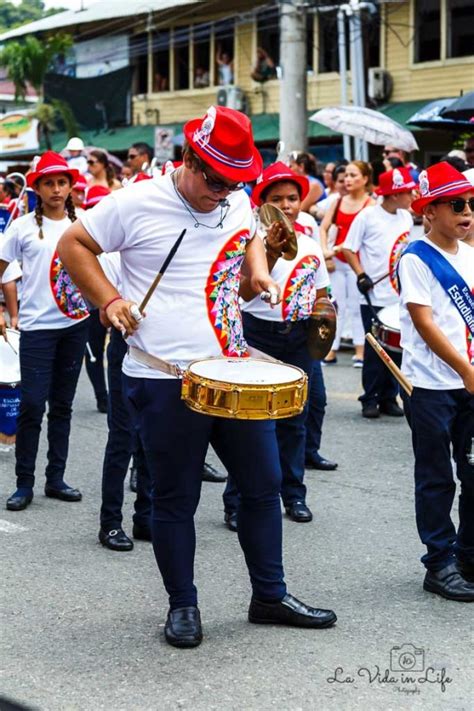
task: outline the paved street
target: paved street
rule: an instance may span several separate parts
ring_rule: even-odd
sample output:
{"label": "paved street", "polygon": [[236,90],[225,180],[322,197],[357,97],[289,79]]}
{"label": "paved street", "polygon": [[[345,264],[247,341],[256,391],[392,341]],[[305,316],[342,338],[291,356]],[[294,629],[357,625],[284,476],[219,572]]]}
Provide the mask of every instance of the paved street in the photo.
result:
{"label": "paved street", "polygon": [[[375,421],[362,420],[358,400],[360,371],[352,369],[349,354],[344,354],[339,365],[324,370],[330,398],[322,452],[340,463],[336,473],[307,472],[308,502],[315,516],[310,525],[284,521],[286,574],[289,590],[308,603],[336,609],[339,621],[333,629],[318,631],[255,626],[245,621],[250,592],[244,562],[236,536],[223,528],[222,485],[204,484],[197,520],[198,544],[196,571],[205,636],[203,644],[196,650],[175,650],[164,643],[162,634],[167,605],[149,543],[138,542],[132,553],[115,553],[101,548],[97,540],[102,455],[106,436],[106,417],[96,412],[91,387],[83,376],[76,401],[67,481],[83,490],[81,504],[67,504],[43,497],[44,440],[38,465],[39,480],[34,501],[26,512],[0,511],[2,573],[1,672],[0,693],[41,711],[77,710],[144,711],[187,709],[195,711],[272,709],[334,711],[414,710],[459,711],[473,709],[472,629],[474,606],[445,601],[422,591],[421,547],[414,524],[411,440],[406,422],[385,418]],[[13,489],[13,453],[0,453],[0,505]],[[409,672],[404,653],[403,645],[417,647],[415,669]],[[124,529],[131,533],[132,494],[127,488]]]}

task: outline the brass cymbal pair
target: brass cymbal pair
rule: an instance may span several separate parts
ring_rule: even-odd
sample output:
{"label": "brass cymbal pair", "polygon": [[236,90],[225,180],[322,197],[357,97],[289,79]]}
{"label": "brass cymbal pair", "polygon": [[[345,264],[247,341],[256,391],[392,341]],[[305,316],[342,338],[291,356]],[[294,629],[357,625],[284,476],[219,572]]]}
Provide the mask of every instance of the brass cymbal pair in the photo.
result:
{"label": "brass cymbal pair", "polygon": [[286,235],[287,243],[283,249],[282,258],[289,261],[294,259],[297,255],[298,249],[296,233],[288,217],[277,207],[269,203],[266,203],[259,208],[259,216],[261,224],[266,228],[268,228],[275,222],[279,222],[283,225]]}

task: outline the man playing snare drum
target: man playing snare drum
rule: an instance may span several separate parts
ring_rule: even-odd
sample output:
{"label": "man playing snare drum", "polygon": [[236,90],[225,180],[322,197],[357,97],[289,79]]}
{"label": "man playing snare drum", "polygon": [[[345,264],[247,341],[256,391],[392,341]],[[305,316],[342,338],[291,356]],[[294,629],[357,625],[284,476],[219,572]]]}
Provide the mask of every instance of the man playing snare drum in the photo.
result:
{"label": "man playing snare drum", "polygon": [[[126,396],[136,415],[150,471],[154,479],[152,526],[154,552],[171,603],[164,634],[168,643],[180,647],[198,646],[203,638],[196,590],[193,581],[195,544],[194,515],[199,501],[203,463],[211,434],[216,452],[237,483],[242,498],[238,514],[239,537],[249,571],[253,593],[249,611],[249,621],[308,627],[329,627],[337,620],[333,611],[310,608],[286,593],[282,563],[282,528],[279,498],[281,478],[274,422],[224,419],[191,412],[180,399],[181,380],[165,371],[164,360],[184,368],[191,360],[223,355],[246,356],[238,298],[242,264],[256,292],[268,291],[276,298],[279,290],[270,278],[261,241],[254,238],[255,225],[247,196],[241,189],[243,182],[257,179],[263,164],[254,144],[249,119],[242,114],[224,107],[211,107],[204,118],[189,121],[185,126],[184,165],[175,172],[110,195],[63,236],[59,251],[69,272],[85,295],[104,310],[112,325],[127,332],[135,354],[141,353],[140,362],[128,352],[123,367]],[[187,231],[159,286],[149,301],[146,318],[138,325],[131,312],[140,303],[182,229]],[[106,279],[95,257],[102,251],[121,251],[124,297],[120,295]]]}

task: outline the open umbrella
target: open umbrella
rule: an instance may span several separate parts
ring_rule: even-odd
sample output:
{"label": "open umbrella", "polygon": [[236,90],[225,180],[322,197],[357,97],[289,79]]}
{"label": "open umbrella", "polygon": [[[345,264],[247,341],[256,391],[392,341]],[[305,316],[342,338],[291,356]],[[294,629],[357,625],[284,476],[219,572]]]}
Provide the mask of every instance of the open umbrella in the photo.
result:
{"label": "open umbrella", "polygon": [[454,120],[447,118],[444,112],[451,107],[455,99],[451,98],[442,98],[429,102],[425,105],[406,121],[407,125],[411,125],[426,129],[445,130],[464,130],[469,127],[469,123],[464,121]]}
{"label": "open umbrella", "polygon": [[474,91],[472,91],[455,100],[447,107],[441,111],[441,116],[446,119],[452,119],[456,121],[461,121],[472,122],[474,115]]}
{"label": "open umbrella", "polygon": [[410,151],[418,149],[418,145],[412,133],[399,124],[380,112],[367,108],[348,105],[350,106],[333,106],[322,109],[310,116],[311,120],[338,132],[356,137],[374,145],[385,145],[389,144],[403,150]]}

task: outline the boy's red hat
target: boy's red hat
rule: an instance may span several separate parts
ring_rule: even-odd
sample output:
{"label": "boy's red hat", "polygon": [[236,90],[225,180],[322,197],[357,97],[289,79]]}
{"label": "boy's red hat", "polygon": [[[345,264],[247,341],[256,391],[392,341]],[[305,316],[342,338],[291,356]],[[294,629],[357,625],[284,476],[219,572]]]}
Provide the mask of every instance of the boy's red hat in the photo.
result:
{"label": "boy's red hat", "polygon": [[252,191],[251,196],[255,204],[259,206],[262,204],[261,194],[271,185],[278,182],[292,182],[299,186],[302,201],[307,195],[310,188],[309,180],[306,176],[297,174],[282,162],[276,162],[267,167],[263,172],[262,176],[257,182]]}
{"label": "boy's red hat", "polygon": [[74,184],[74,189],[77,191],[84,191],[86,190],[88,185],[87,181],[84,176],[81,173]]}
{"label": "boy's red hat", "polygon": [[419,196],[411,205],[412,209],[418,214],[422,214],[424,207],[442,197],[454,197],[473,190],[472,186],[465,176],[447,162],[440,162],[422,171],[419,176]]}
{"label": "boy's red hat", "polygon": [[104,186],[96,185],[92,185],[86,192],[84,203],[84,208],[88,209],[93,207],[105,197],[111,193],[110,189]]}
{"label": "boy's red hat", "polygon": [[379,195],[386,196],[406,192],[410,192],[418,185],[412,176],[409,168],[401,167],[382,173],[379,177],[379,185],[375,192]]}
{"label": "boy's red hat", "polygon": [[232,181],[247,182],[256,180],[262,172],[263,163],[259,152],[254,144],[251,123],[248,117],[239,111],[221,106],[211,106],[203,119],[194,119],[187,122],[183,128],[184,134],[191,148],[204,162],[218,174]]}
{"label": "boy's red hat", "polygon": [[69,176],[74,185],[80,174],[78,170],[70,168],[66,160],[58,153],[51,151],[46,151],[39,159],[35,159],[33,163],[33,169],[26,177],[28,187],[33,187],[37,180],[44,176],[63,173]]}

